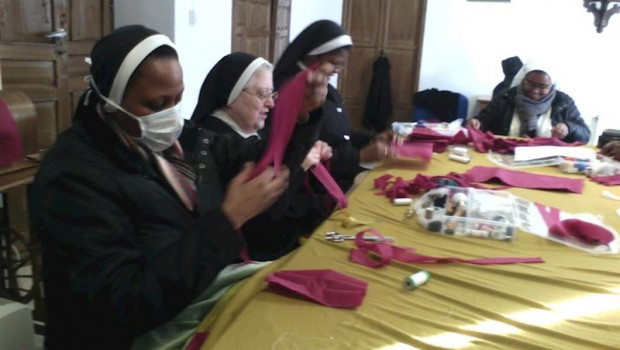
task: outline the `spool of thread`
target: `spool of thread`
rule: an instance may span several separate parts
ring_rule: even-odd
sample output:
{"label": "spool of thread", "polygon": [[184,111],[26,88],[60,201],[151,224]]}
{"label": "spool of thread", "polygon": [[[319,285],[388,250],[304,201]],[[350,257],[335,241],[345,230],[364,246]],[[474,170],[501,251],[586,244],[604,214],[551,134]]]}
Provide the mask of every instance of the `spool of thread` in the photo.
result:
{"label": "spool of thread", "polygon": [[422,285],[426,283],[427,283],[430,278],[430,274],[429,272],[425,270],[420,270],[422,271],[416,272],[417,273],[411,275],[404,278],[403,283],[403,288],[406,290],[413,290]]}
{"label": "spool of thread", "polygon": [[392,201],[393,205],[408,205],[412,203],[413,202],[412,198],[394,198]]}
{"label": "spool of thread", "polygon": [[462,163],[466,164],[470,162],[470,158],[466,156],[454,155],[456,154],[450,154],[449,157],[450,160],[453,160]]}
{"label": "spool of thread", "polygon": [[427,207],[425,210],[425,214],[424,218],[429,220],[433,218],[435,209],[434,207]]}
{"label": "spool of thread", "polygon": [[450,152],[452,154],[460,156],[464,156],[467,157],[468,155],[468,149],[465,147],[453,147]]}

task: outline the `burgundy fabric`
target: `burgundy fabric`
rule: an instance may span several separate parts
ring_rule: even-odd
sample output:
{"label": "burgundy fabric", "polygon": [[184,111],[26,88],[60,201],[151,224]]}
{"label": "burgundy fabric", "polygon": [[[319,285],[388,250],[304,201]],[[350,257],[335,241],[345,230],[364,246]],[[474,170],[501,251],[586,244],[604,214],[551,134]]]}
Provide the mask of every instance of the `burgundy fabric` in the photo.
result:
{"label": "burgundy fabric", "polygon": [[509,186],[523,188],[551,190],[569,191],[575,193],[582,193],[584,183],[583,179],[572,179],[560,177],[545,175],[534,174],[526,172],[494,167],[475,166],[467,171],[464,175],[473,182],[486,183],[495,180]]}
{"label": "burgundy fabric", "polygon": [[588,244],[603,244],[607,245],[615,239],[615,237],[612,232],[601,226],[577,219],[560,220],[560,212],[557,208],[547,207],[539,203],[534,203],[539,211],[549,230],[549,234],[562,238],[567,237],[573,237]]}
{"label": "burgundy fabric", "polygon": [[266,277],[266,280],[273,291],[278,291],[293,292],[294,295],[298,295],[317,302],[326,306],[340,308],[352,308],[361,305],[367,289],[367,282],[352,277],[332,270],[327,269],[325,270],[292,270],[278,271]]}
{"label": "burgundy fabric", "polygon": [[11,113],[6,104],[1,98],[0,100],[0,166],[6,166],[21,160],[24,158],[22,146],[20,137],[18,133],[16,125]]}
{"label": "burgundy fabric", "polygon": [[335,181],[326,168],[323,164],[319,163],[310,170],[317,179],[324,187],[333,198],[336,202],[336,208],[341,209],[346,208],[348,204],[346,196],[342,191],[340,187]]}
{"label": "burgundy fabric", "polygon": [[[303,71],[298,74],[292,79],[284,84],[279,91],[279,97],[273,109],[271,127],[267,147],[263,155],[257,164],[252,174],[250,175],[249,180],[253,179],[265,170],[269,165],[273,164],[275,173],[279,172],[286,146],[289,142],[294,130],[298,115],[303,102],[306,78],[310,70],[318,69],[318,64],[314,64],[310,68]],[[343,208],[347,206],[346,197],[330,174],[322,165],[318,165],[312,171],[319,181],[336,201],[339,208]]]}
{"label": "burgundy fabric", "polygon": [[207,332],[196,332],[192,337],[188,344],[185,346],[184,350],[199,350],[204,342],[208,337],[209,333]]}
{"label": "burgundy fabric", "polygon": [[426,161],[430,160],[433,152],[434,144],[429,142],[416,142],[412,143],[394,144],[390,146],[393,153],[400,158],[407,158],[418,159]]}
{"label": "burgundy fabric", "polygon": [[481,153],[486,153],[489,151],[502,154],[513,153],[516,146],[541,146],[545,145],[564,146],[577,146],[583,144],[579,142],[566,143],[557,138],[552,137],[548,138],[544,137],[520,139],[514,138],[496,137],[490,132],[486,132],[466,126],[467,133],[460,131],[453,136],[443,135],[429,128],[414,128],[412,132],[406,137],[406,142],[433,142],[434,152],[440,153],[444,151],[449,144],[463,144],[472,143],[475,150]]}
{"label": "burgundy fabric", "polygon": [[[539,257],[503,257],[472,259],[465,259],[450,257],[436,257],[420,255],[414,253],[414,248],[394,246],[388,242],[369,242],[364,240],[365,233],[369,233],[383,239],[386,238],[372,228],[356,233],[355,245],[359,248],[351,250],[349,258],[351,261],[368,267],[377,268],[387,265],[392,260],[407,263],[449,263],[454,262],[480,265],[499,264],[532,263],[544,263],[543,259]],[[378,260],[369,256],[370,252],[378,257]]]}
{"label": "burgundy fabric", "polygon": [[304,70],[282,86],[279,91],[279,97],[273,109],[272,116],[271,129],[269,133],[269,137],[266,149],[263,155],[255,167],[254,172],[250,175],[249,180],[253,179],[265,170],[269,165],[273,165],[276,173],[279,173],[285,149],[292,135],[303,100],[304,95],[306,76],[310,70]]}
{"label": "burgundy fabric", "polygon": [[590,180],[606,186],[615,186],[620,185],[620,174],[614,174],[616,175],[599,176],[595,175],[589,176]]}

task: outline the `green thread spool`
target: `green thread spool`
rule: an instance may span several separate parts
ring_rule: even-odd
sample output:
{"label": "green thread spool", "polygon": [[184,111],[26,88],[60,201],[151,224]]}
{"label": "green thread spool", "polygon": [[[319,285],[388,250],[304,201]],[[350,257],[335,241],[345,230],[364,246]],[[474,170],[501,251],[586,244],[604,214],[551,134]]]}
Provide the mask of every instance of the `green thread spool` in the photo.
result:
{"label": "green thread spool", "polygon": [[427,270],[422,270],[411,275],[404,278],[403,283],[403,288],[406,290],[413,290],[422,285],[426,283],[430,280],[430,274]]}

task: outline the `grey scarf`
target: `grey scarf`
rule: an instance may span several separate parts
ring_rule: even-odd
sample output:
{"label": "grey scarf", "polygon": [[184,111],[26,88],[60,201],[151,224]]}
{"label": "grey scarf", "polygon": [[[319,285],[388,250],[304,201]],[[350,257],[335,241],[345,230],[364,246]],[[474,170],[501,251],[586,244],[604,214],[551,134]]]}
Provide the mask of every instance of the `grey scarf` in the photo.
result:
{"label": "grey scarf", "polygon": [[555,84],[551,86],[551,89],[548,95],[539,100],[532,100],[523,94],[523,84],[519,84],[517,88],[517,94],[515,98],[515,107],[521,121],[520,134],[522,136],[526,134],[531,137],[535,137],[536,135],[538,118],[550,108],[551,104],[555,97],[556,93]]}

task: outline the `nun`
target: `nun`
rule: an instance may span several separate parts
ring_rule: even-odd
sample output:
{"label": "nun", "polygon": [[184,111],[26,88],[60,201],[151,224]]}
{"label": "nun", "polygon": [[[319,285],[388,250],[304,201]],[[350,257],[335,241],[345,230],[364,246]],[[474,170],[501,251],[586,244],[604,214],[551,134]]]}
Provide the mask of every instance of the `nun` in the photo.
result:
{"label": "nun", "polygon": [[521,71],[516,75],[511,88],[495,96],[479,114],[468,120],[465,124],[484,131],[489,131],[496,135],[501,135],[517,137],[555,137],[565,142],[575,142],[588,143],[590,136],[590,131],[571,97],[558,89],[550,68],[531,62],[522,67]]}
{"label": "nun", "polygon": [[[272,65],[264,59],[247,53],[237,52],[225,56],[217,62],[204,80],[192,120],[201,127],[220,135],[234,135],[240,140],[251,138],[263,139],[268,137],[263,130],[269,111],[274,107],[278,94],[273,90]],[[300,237],[309,235],[330,213],[325,207],[324,202],[328,197],[321,188],[309,192],[304,184],[314,182],[301,172],[291,171],[292,175],[289,184],[287,209],[280,213],[277,208],[261,214],[247,222],[241,229],[246,242],[250,259],[259,261],[274,260],[298,247]],[[306,172],[313,166],[331,157],[331,147],[321,141],[317,141],[301,163],[301,169]]]}
{"label": "nun", "polygon": [[[184,151],[177,140],[184,127],[184,121],[179,112],[183,89],[183,75],[175,47],[169,38],[143,26],[133,25],[119,28],[99,40],[91,51],[90,89],[81,96],[71,127],[60,135],[43,160],[30,191],[29,206],[31,225],[41,243],[43,277],[47,315],[45,345],[46,349],[128,349],[137,337],[169,321],[189,305],[214,282],[221,271],[239,258],[244,243],[236,231],[245,221],[266,209],[286,190],[289,172],[275,174],[271,167],[252,180],[246,181],[253,169],[250,164],[240,171],[243,163],[230,164],[232,176],[219,207],[207,211],[199,199],[201,184],[194,169],[184,161]],[[319,106],[326,91],[326,78],[319,72],[307,81],[308,100]]]}
{"label": "nun", "polygon": [[[321,109],[325,116],[319,137],[333,148],[333,156],[330,162],[330,172],[345,193],[352,186],[355,176],[366,169],[372,163],[383,160],[389,153],[389,145],[380,137],[373,141],[372,136],[352,129],[350,120],[344,108],[342,99],[336,88],[329,84],[326,100]],[[331,62],[334,67],[332,74],[342,73],[345,68],[353,42],[340,25],[330,20],[320,20],[311,24],[302,31],[286,49],[275,66],[274,73],[274,82],[276,89],[304,68],[317,63]]]}

